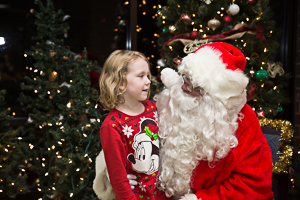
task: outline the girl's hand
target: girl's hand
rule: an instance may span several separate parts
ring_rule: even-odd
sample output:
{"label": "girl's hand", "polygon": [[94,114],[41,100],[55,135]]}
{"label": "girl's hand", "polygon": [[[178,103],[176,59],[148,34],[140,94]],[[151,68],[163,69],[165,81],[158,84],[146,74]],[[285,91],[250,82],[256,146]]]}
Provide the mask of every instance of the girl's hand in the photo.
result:
{"label": "girl's hand", "polygon": [[134,190],[134,189],[137,184],[136,178],[138,178],[136,176],[131,174],[127,174],[127,178],[129,179],[129,182],[131,186],[131,189]]}

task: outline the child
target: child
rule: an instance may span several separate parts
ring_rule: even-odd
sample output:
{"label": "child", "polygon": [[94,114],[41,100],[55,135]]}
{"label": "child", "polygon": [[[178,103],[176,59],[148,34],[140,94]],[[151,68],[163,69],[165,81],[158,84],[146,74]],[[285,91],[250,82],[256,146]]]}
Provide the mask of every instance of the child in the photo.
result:
{"label": "child", "polygon": [[[102,70],[99,83],[100,89],[100,101],[105,110],[110,110],[110,112],[104,121],[101,127],[100,132],[101,141],[110,182],[117,200],[138,199],[148,199],[153,200],[166,198],[163,193],[156,191],[156,184],[159,162],[158,149],[159,151],[159,142],[157,134],[157,116],[156,105],[152,102],[148,100],[150,92],[150,76],[149,63],[146,57],[139,52],[126,50],[115,50],[107,59]],[[132,174],[136,176],[137,185],[132,190],[126,174]]]}

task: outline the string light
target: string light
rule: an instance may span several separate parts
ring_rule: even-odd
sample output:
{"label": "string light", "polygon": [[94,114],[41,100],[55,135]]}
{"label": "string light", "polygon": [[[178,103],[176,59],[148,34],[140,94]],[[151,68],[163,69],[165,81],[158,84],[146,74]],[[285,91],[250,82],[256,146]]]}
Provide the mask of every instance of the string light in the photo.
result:
{"label": "string light", "polygon": [[30,142],[29,145],[30,149],[33,149],[34,148],[34,144],[33,146]]}

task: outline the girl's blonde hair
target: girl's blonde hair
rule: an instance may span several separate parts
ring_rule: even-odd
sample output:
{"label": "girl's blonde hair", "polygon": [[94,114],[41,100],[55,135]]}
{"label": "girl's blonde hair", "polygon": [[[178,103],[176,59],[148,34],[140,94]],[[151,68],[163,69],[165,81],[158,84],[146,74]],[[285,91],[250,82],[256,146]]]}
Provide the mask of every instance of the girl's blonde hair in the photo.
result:
{"label": "girl's blonde hair", "polygon": [[[99,100],[104,110],[110,110],[114,108],[117,104],[126,102],[123,96],[124,92],[125,93],[127,85],[127,81],[126,77],[127,71],[127,66],[133,61],[139,58],[141,58],[147,62],[150,72],[150,65],[148,60],[145,55],[141,53],[136,51],[124,50],[116,50],[111,53],[105,62],[100,76],[99,82],[100,92],[100,96]],[[123,85],[125,85],[125,89],[121,91],[119,88]],[[150,95],[150,89],[148,93],[148,99]]]}

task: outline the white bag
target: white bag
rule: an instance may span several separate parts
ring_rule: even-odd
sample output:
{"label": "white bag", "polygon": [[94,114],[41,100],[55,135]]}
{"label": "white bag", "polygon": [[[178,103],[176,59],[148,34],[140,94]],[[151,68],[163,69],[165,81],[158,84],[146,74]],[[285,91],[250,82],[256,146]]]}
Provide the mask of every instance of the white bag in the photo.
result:
{"label": "white bag", "polygon": [[96,170],[96,174],[95,178],[93,182],[93,189],[99,199],[104,200],[114,200],[115,198],[115,194],[110,183],[105,162],[104,153],[102,149],[99,154],[96,158],[96,162],[95,166]]}

